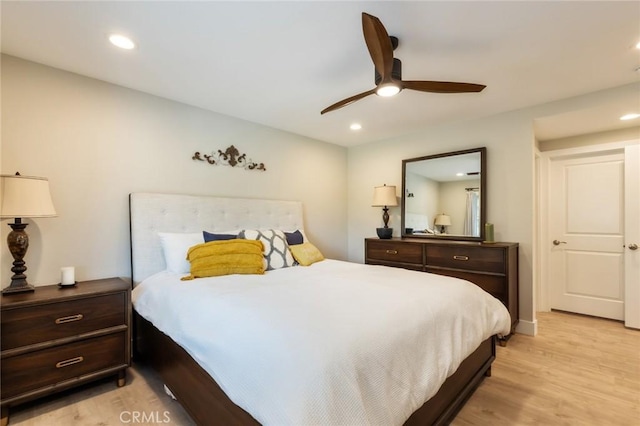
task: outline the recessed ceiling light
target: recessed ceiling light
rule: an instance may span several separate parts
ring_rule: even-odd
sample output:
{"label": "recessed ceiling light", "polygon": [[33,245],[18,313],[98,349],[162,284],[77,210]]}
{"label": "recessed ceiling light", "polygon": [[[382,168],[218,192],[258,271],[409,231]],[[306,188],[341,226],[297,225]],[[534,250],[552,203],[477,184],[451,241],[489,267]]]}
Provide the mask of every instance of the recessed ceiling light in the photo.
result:
{"label": "recessed ceiling light", "polygon": [[125,36],[117,34],[113,34],[109,36],[109,41],[114,45],[123,49],[125,49],[130,50],[135,48],[135,43],[129,38]]}
{"label": "recessed ceiling light", "polygon": [[457,172],[459,173],[456,173],[456,176],[460,177],[465,175],[465,174],[461,172]]}
{"label": "recessed ceiling light", "polygon": [[638,49],[640,49],[640,42],[638,42],[635,47]]}
{"label": "recessed ceiling light", "polygon": [[620,117],[620,120],[630,120],[635,119],[640,117],[640,114],[636,113],[630,113]]}
{"label": "recessed ceiling light", "polygon": [[350,125],[350,129],[355,131],[358,130],[362,129],[362,128],[361,124],[357,123],[354,123]]}

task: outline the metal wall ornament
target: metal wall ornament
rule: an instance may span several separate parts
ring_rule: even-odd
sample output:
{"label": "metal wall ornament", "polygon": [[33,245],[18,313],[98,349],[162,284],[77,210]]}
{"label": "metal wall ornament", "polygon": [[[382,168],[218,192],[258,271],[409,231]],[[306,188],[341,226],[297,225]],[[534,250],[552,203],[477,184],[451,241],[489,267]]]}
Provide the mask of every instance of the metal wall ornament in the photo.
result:
{"label": "metal wall ornament", "polygon": [[251,170],[266,171],[266,166],[262,163],[254,163],[251,159],[247,159],[245,153],[241,154],[232,144],[223,152],[222,150],[218,150],[210,155],[204,154],[196,151],[191,160],[205,161],[212,165],[225,165],[233,167],[240,167],[246,170]]}

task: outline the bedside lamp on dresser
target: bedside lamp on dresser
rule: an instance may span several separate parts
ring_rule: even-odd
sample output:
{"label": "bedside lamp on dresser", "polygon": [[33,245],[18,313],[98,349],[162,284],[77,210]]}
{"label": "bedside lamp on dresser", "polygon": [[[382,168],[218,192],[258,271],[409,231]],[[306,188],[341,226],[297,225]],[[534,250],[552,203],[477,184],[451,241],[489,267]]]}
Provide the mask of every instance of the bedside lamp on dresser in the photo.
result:
{"label": "bedside lamp on dresser", "polygon": [[397,206],[396,187],[394,186],[386,186],[386,184],[383,186],[375,187],[373,198],[372,207],[383,207],[383,218],[384,228],[376,228],[377,234],[381,239],[388,239],[392,237],[393,228],[388,227],[389,216],[388,211],[388,206]]}
{"label": "bedside lamp on dresser", "polygon": [[15,218],[14,223],[8,223],[12,229],[7,238],[10,252],[14,259],[13,266],[11,270],[14,274],[11,279],[11,284],[2,291],[3,295],[11,293],[16,293],[34,291],[34,287],[27,282],[25,272],[27,268],[24,260],[29,244],[29,240],[25,229],[28,224],[22,222],[22,218],[34,218],[53,217],[57,216],[51,198],[48,179],[40,177],[22,176],[18,172],[14,175],[0,175],[0,198],[1,196],[0,218]]}

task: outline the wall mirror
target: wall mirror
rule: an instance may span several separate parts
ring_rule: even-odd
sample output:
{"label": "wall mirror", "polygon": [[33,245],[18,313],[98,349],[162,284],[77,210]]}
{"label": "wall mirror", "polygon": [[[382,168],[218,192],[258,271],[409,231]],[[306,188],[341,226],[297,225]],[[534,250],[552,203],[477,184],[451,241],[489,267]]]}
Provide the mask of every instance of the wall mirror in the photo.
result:
{"label": "wall mirror", "polygon": [[402,160],[402,178],[401,217],[403,237],[439,238],[458,240],[483,241],[486,206],[486,147],[478,148]]}

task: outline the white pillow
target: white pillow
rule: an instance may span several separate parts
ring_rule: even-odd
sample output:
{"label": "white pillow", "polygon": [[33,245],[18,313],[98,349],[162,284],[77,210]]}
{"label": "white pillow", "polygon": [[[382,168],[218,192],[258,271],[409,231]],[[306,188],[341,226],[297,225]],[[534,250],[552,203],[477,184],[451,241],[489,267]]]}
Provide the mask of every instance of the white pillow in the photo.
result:
{"label": "white pillow", "polygon": [[265,270],[271,270],[294,266],[295,260],[290,250],[283,231],[270,229],[271,230],[244,230],[239,233],[238,238],[263,241],[264,251],[263,250]]}
{"label": "white pillow", "polygon": [[166,265],[166,269],[171,272],[180,273],[190,273],[190,264],[186,257],[188,249],[193,246],[204,242],[204,240],[202,232],[194,233],[165,233],[159,232],[158,235],[160,239]]}

